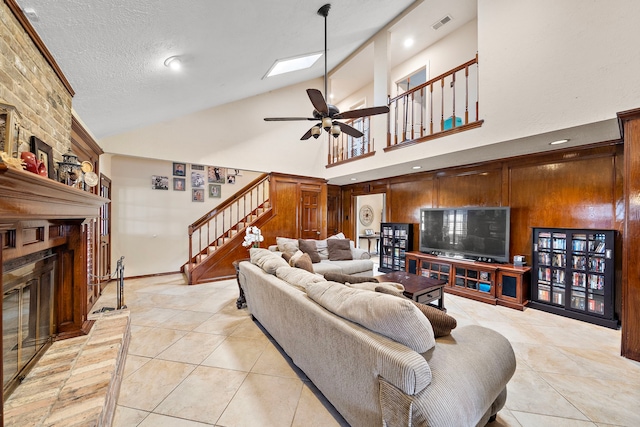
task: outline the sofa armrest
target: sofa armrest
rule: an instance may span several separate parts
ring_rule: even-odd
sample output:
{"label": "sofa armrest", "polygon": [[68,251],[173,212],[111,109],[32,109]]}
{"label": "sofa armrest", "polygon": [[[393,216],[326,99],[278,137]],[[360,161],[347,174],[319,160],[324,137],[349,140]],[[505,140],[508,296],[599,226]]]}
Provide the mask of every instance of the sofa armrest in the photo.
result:
{"label": "sofa armrest", "polygon": [[371,257],[368,251],[364,250],[364,249],[352,247],[351,250],[352,257],[354,260],[357,259],[370,259]]}

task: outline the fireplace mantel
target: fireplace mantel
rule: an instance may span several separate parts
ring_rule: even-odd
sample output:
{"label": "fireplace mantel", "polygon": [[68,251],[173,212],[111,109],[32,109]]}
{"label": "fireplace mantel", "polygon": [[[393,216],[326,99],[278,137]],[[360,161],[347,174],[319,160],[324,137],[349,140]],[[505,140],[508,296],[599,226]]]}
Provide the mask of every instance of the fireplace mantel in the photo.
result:
{"label": "fireplace mantel", "polygon": [[110,200],[26,171],[13,169],[0,162],[0,223],[40,219],[49,220],[72,219],[83,219],[97,217],[100,207]]}
{"label": "fireplace mantel", "polygon": [[[56,265],[53,275],[54,284],[53,299],[54,323],[53,338],[57,340],[84,335],[90,332],[93,321],[87,318],[94,300],[89,297],[93,294],[92,281],[95,237],[100,210],[110,200],[29,172],[10,168],[0,160],[0,287],[5,293],[3,267],[9,265],[13,267],[35,255],[47,250],[56,255]],[[0,379],[4,370],[0,369]]]}

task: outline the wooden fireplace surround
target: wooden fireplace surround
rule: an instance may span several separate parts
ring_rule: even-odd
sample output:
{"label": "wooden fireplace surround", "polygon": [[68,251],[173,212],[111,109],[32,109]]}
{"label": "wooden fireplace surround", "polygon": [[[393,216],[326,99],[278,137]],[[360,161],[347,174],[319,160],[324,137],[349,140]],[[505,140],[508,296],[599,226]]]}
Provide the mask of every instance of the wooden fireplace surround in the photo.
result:
{"label": "wooden fireplace surround", "polygon": [[[110,200],[25,171],[12,169],[0,162],[0,282],[2,286],[2,265],[5,261],[12,260],[47,249],[53,249],[58,254],[58,270],[56,280],[54,308],[56,331],[56,339],[70,338],[88,333],[93,323],[88,317],[90,307],[88,301],[87,238],[97,217],[101,206]],[[0,331],[3,325],[0,319]]]}

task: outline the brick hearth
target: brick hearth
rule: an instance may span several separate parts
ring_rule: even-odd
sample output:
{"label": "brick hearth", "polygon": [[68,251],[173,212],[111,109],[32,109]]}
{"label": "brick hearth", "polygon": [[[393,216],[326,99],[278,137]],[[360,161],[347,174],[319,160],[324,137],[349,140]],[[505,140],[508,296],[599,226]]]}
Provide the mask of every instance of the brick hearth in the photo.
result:
{"label": "brick hearth", "polygon": [[123,373],[127,351],[130,339],[130,322],[128,310],[120,311],[106,312],[94,317],[96,321],[88,335],[54,342],[6,402],[4,407],[5,425],[18,426],[110,426],[113,418]]}

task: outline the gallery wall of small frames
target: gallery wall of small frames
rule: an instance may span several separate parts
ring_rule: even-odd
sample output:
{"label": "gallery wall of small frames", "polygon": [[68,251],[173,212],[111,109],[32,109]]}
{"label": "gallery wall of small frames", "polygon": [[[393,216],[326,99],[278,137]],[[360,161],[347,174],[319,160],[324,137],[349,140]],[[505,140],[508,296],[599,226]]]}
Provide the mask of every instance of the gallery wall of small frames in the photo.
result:
{"label": "gallery wall of small frames", "polygon": [[194,164],[180,163],[174,162],[172,169],[172,181],[168,176],[152,175],[152,190],[169,190],[171,186],[173,191],[186,191],[190,188],[192,202],[204,202],[205,198],[222,198],[222,184],[235,184],[237,176],[242,176],[242,171],[238,169],[234,169]]}

